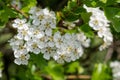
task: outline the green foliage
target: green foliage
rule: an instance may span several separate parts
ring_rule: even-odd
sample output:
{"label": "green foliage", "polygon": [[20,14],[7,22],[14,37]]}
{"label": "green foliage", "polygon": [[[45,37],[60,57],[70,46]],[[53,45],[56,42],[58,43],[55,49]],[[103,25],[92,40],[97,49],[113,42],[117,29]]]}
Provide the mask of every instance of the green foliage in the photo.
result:
{"label": "green foliage", "polygon": [[88,23],[90,19],[89,19],[91,15],[91,13],[87,13],[83,12],[81,14],[82,20],[83,18],[84,23]]}
{"label": "green foliage", "polygon": [[49,65],[45,67],[45,71],[54,79],[52,80],[65,80],[64,73],[63,74],[64,70],[62,66],[62,65],[56,63],[52,61],[47,64]]}
{"label": "green foliage", "polygon": [[87,37],[93,38],[94,37],[94,33],[91,28],[90,28],[88,24],[85,24],[81,26],[80,25],[80,29],[84,32]]}
{"label": "green foliage", "polygon": [[74,21],[80,18],[80,12],[83,11],[83,8],[80,6],[79,5],[77,2],[77,0],[71,0],[69,1],[68,2],[68,3],[66,7],[64,8],[62,12],[63,12],[64,18],[66,20],[70,21]]}
{"label": "green foliage", "polygon": [[[119,19],[120,14],[118,13],[120,13],[120,9],[118,8],[108,7],[106,7],[104,8],[106,16],[111,22],[113,26],[116,31],[116,32],[120,32],[120,17]],[[118,16],[118,17],[117,18],[117,16]]]}
{"label": "green foliage", "polygon": [[[47,67],[47,61],[43,58],[42,54],[34,55],[36,54],[31,54],[31,60],[30,61],[32,65],[33,63],[37,65],[41,70],[45,68],[46,65]],[[36,61],[37,61],[37,62],[36,63]]]}
{"label": "green foliage", "polygon": [[[34,64],[32,63],[36,64],[37,69],[38,68],[40,68],[41,71],[39,72],[42,73],[40,72],[50,75],[53,79],[54,80],[64,80],[64,73],[63,75],[64,69],[63,71],[62,65],[56,63],[51,61],[47,63],[47,61],[43,58],[41,54],[35,55],[36,54],[31,54],[31,64]],[[37,61],[37,62],[36,63],[36,61]],[[38,76],[38,78],[39,78],[39,77]]]}
{"label": "green foliage", "polygon": [[66,66],[65,70],[66,68],[65,72],[66,70],[66,73],[77,73],[75,72],[80,73],[82,73],[84,70],[81,66],[78,61],[71,63]]}
{"label": "green foliage", "polygon": [[23,2],[22,7],[23,5],[22,10],[22,11],[28,13],[28,12],[32,6],[33,7],[36,6],[37,2],[36,0],[22,0]]}
{"label": "green foliage", "polygon": [[[75,33],[79,31],[80,31],[84,32],[87,37],[91,38],[91,44],[90,48],[86,49],[85,48],[85,52],[83,56],[83,62],[78,59],[78,61],[70,62],[72,63],[63,64],[59,64],[51,60],[48,61],[44,59],[42,54],[38,54],[38,55],[31,53],[30,52],[31,57],[27,66],[20,66],[16,65],[12,62],[7,65],[8,69],[8,73],[3,72],[4,74],[2,80],[7,80],[5,74],[9,74],[10,78],[10,80],[46,80],[47,77],[51,79],[52,80],[66,80],[66,76],[70,74],[78,75],[82,73],[84,74],[91,75],[92,72],[92,79],[90,80],[112,80],[111,70],[108,65],[103,63],[107,52],[107,49],[103,51],[98,51],[98,46],[102,44],[103,42],[96,34],[96,32],[89,26],[89,22],[91,14],[91,13],[86,12],[86,11],[83,7],[84,4],[91,7],[100,7],[100,9],[104,11],[107,18],[110,22],[110,26],[112,33],[114,37],[114,41],[119,40],[120,38],[120,4],[119,6],[120,0],[70,0],[66,0],[67,4],[65,6],[65,0],[22,0],[19,1],[22,3],[22,8],[18,11],[10,5],[11,0],[0,0],[0,46],[0,50],[4,52],[5,52],[4,55],[1,51],[0,53],[0,69],[4,69],[3,66],[3,54],[5,57],[7,52],[8,54],[10,51],[6,51],[10,49],[9,48],[5,46],[8,45],[7,42],[13,35],[13,34],[16,35],[11,31],[15,31],[12,27],[11,29],[11,24],[9,25],[7,24],[12,22],[15,18],[21,18],[26,17],[22,14],[27,14],[28,16],[28,12],[30,8],[35,6],[41,4],[40,6],[45,7],[49,7],[50,9],[57,10],[61,10],[57,12],[56,11],[57,25],[58,27],[52,32],[56,32],[61,28],[61,31],[63,31],[63,35],[65,33]],[[70,30],[66,29],[66,26],[63,30],[64,26],[61,27],[62,22],[59,21],[63,21],[65,20],[71,22],[76,20],[80,20],[83,22],[76,22],[76,27]],[[6,43],[6,44],[1,46],[2,43]],[[39,1],[43,3],[39,3],[36,1]],[[13,61],[13,56],[12,58],[10,54],[10,59],[11,57]],[[95,64],[98,63],[101,62],[100,64]],[[2,28],[7,28],[5,29],[1,29]],[[94,65],[94,70],[92,70],[93,68]],[[58,3],[61,2],[60,4]]]}
{"label": "green foliage", "polygon": [[15,11],[7,6],[3,4],[3,5],[0,9],[0,28],[4,28],[6,24],[9,20],[11,18],[15,18],[17,15]]}
{"label": "green foliage", "polygon": [[101,2],[106,3],[108,1],[106,0],[100,0]]}
{"label": "green foliage", "polygon": [[95,65],[94,70],[92,76],[92,80],[112,80],[112,78],[110,74],[111,74],[111,70],[110,69],[107,65],[108,64],[104,64],[100,63]]}

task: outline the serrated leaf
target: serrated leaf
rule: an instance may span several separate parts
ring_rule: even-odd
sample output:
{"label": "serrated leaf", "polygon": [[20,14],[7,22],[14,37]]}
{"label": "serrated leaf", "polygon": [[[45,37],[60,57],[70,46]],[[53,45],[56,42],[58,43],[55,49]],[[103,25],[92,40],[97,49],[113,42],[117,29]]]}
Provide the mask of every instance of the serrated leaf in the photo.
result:
{"label": "serrated leaf", "polygon": [[117,16],[120,10],[119,8],[107,7],[104,8],[106,16],[111,22],[116,32],[120,32],[120,18],[116,17],[116,14]]}
{"label": "serrated leaf", "polygon": [[83,18],[84,23],[88,23],[90,19],[91,13],[86,13],[82,12],[81,14],[82,20]]}
{"label": "serrated leaf", "polygon": [[80,29],[84,32],[87,37],[93,38],[94,37],[94,33],[91,28],[91,26],[90,28],[88,24],[83,24],[85,25],[80,26]]}

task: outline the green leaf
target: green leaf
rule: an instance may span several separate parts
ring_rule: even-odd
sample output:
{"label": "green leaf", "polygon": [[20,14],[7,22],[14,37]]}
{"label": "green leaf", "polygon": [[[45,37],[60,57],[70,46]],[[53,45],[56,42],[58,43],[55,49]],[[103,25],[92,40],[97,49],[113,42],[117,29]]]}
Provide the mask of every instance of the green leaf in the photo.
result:
{"label": "green leaf", "polygon": [[106,65],[108,64],[104,64],[98,63],[100,64],[96,64],[92,75],[92,80],[112,80],[111,73],[111,69]]}
{"label": "green leaf", "polygon": [[62,66],[60,64],[56,64],[56,63],[52,61],[48,63],[48,67],[47,65],[45,69],[46,71],[53,79],[54,80],[65,80],[63,71],[64,71]]}
{"label": "green leaf", "polygon": [[120,3],[120,0],[116,0],[117,3]]}
{"label": "green leaf", "polygon": [[68,2],[68,3],[66,7],[64,8],[62,12],[63,12],[64,18],[66,20],[70,21],[74,21],[80,18],[80,14],[84,9],[80,6],[77,4],[77,0],[71,0],[69,1]]}
{"label": "green leaf", "polygon": [[1,9],[0,10],[0,28],[4,28],[6,24],[9,20],[9,18],[14,18],[18,15],[15,13],[15,11],[8,7],[4,5],[3,5]]}
{"label": "green leaf", "polygon": [[31,55],[31,61],[30,59],[31,63],[37,64],[36,65],[42,70],[44,70],[45,66],[47,66],[47,61],[44,59],[42,54],[37,54],[36,56],[33,52]]}
{"label": "green leaf", "polygon": [[107,0],[107,1],[106,5],[109,6],[110,5],[114,5],[116,2],[116,0]]}
{"label": "green leaf", "polygon": [[116,31],[116,32],[120,32],[120,18],[115,16],[118,15],[120,13],[120,9],[119,8],[107,7],[106,7],[104,8],[106,16],[111,22],[113,26]]}
{"label": "green leaf", "polygon": [[67,73],[76,73],[77,72],[82,73],[84,71],[82,67],[80,65],[78,61],[74,62],[73,62],[67,65],[66,69],[65,69]]}
{"label": "green leaf", "polygon": [[90,19],[91,13],[86,13],[82,12],[81,14],[82,20],[83,18],[84,23],[88,23]]}
{"label": "green leaf", "polygon": [[36,6],[37,2],[36,0],[22,0],[23,2],[22,6],[23,4],[22,11],[27,13],[28,13],[28,12],[32,6],[33,7]]}
{"label": "green leaf", "polygon": [[84,32],[87,37],[93,38],[94,37],[94,33],[91,28],[91,26],[90,28],[88,24],[83,24],[85,25],[80,26],[80,29]]}
{"label": "green leaf", "polygon": [[100,0],[101,2],[106,3],[108,1],[106,0]]}

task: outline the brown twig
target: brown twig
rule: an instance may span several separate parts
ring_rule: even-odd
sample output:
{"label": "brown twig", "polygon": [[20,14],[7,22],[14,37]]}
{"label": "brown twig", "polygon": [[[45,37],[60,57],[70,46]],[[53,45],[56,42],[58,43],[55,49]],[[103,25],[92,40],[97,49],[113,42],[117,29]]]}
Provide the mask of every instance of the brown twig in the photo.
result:
{"label": "brown twig", "polygon": [[67,78],[67,80],[71,80],[80,79],[90,80],[91,78],[91,76],[87,75],[68,75]]}
{"label": "brown twig", "polygon": [[112,44],[108,49],[107,53],[105,57],[105,62],[104,60],[105,63],[111,59],[114,49],[114,43],[112,43]]}
{"label": "brown twig", "polygon": [[29,18],[27,14],[26,14],[15,6],[11,5],[9,6],[11,7],[21,14],[26,18],[28,19]]}
{"label": "brown twig", "polygon": [[120,44],[120,40],[116,41],[114,41],[110,47],[108,49],[107,54],[105,58],[105,62],[109,61],[111,58],[114,51],[117,51],[117,53],[120,53],[119,48]]}
{"label": "brown twig", "polygon": [[[79,79],[86,80],[90,80],[91,78],[91,76],[87,75],[67,75],[66,78],[66,80],[72,80]],[[52,80],[52,78],[51,77],[46,75],[42,75],[42,77],[46,78],[48,80]]]}

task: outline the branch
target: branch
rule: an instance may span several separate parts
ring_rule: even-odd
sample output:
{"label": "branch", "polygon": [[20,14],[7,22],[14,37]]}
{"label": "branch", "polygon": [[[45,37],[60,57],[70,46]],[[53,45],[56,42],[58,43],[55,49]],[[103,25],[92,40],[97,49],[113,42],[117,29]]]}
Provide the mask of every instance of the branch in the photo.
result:
{"label": "branch", "polygon": [[114,43],[112,43],[110,47],[108,49],[107,53],[105,57],[105,62],[104,60],[105,63],[111,59],[114,49]]}
{"label": "branch", "polygon": [[67,78],[69,80],[82,79],[86,80],[91,79],[91,76],[87,75],[68,75]]}
{"label": "branch", "polygon": [[116,41],[114,41],[108,49],[107,54],[105,58],[105,62],[109,61],[111,58],[114,50],[115,50],[119,53],[120,53],[119,48],[120,44],[120,40]]}
{"label": "branch", "polygon": [[19,10],[16,6],[10,5],[10,7],[11,7],[21,14],[26,18],[28,19],[29,18],[28,15],[26,15],[23,11]]}
{"label": "branch", "polygon": [[[90,80],[91,78],[91,76],[87,75],[66,75],[66,80],[74,80],[79,79],[86,80]],[[46,78],[48,80],[52,80],[52,78],[51,77],[46,75],[42,75],[42,77]]]}

